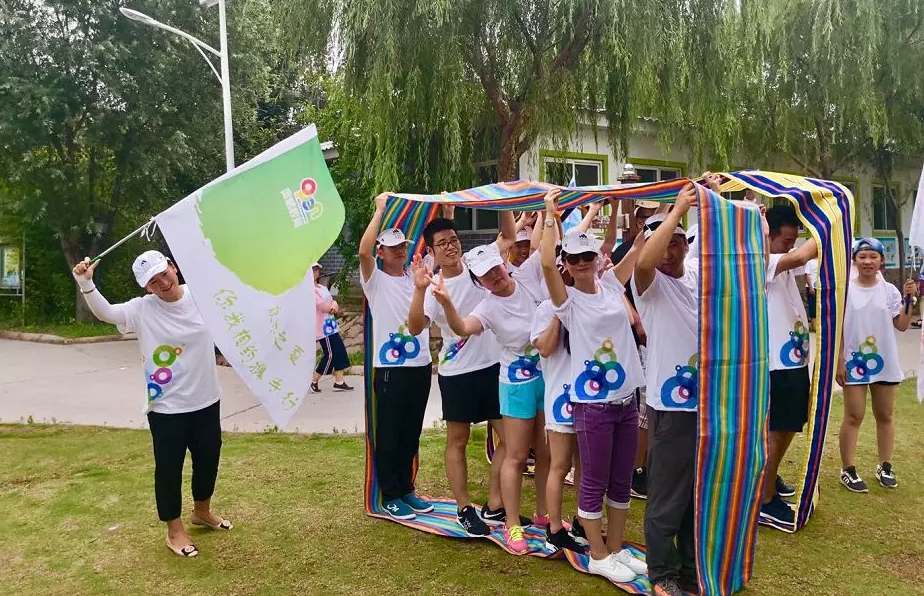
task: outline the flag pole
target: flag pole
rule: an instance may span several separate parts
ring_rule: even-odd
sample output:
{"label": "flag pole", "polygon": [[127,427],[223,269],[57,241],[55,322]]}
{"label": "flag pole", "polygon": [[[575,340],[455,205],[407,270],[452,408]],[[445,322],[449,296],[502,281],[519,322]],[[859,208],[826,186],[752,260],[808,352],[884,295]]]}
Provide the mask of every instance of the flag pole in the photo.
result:
{"label": "flag pole", "polygon": [[92,258],[90,262],[93,263],[98,261],[132,238],[140,234],[144,234],[149,227],[155,222],[153,217],[149,221],[120,240],[98,255]]}

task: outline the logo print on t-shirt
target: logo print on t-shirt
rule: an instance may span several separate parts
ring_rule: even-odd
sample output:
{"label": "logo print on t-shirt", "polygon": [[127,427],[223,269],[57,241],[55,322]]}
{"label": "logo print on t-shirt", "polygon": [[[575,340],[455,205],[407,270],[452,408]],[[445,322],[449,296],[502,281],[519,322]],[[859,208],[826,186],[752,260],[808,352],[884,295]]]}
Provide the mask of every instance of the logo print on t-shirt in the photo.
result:
{"label": "logo print on t-shirt", "polygon": [[698,395],[698,372],[696,366],[698,359],[698,354],[694,354],[690,359],[687,366],[676,366],[677,372],[675,376],[666,380],[661,389],[661,400],[664,406],[670,408],[692,410],[696,407]]}
{"label": "logo print on t-shirt", "polygon": [[585,370],[579,374],[575,382],[575,395],[580,400],[604,400],[611,391],[615,391],[623,386],[626,376],[624,368],[619,364],[612,340],[607,338],[594,355],[594,360],[588,360],[584,362]]}
{"label": "logo print on t-shirt", "polygon": [[571,386],[568,384],[563,384],[563,393],[553,400],[552,412],[553,418],[555,423],[569,425],[573,424],[573,407],[570,398],[570,392]]}
{"label": "logo print on t-shirt", "polygon": [[459,352],[465,345],[469,338],[462,338],[457,341],[451,342],[445,351],[443,357],[440,362],[441,366],[452,360],[457,356]]}
{"label": "logo print on t-shirt", "polygon": [[338,332],[339,328],[336,320],[333,316],[329,316],[325,318],[322,329],[325,337],[332,335]]}
{"label": "logo print on t-shirt", "polygon": [[178,358],[183,352],[183,348],[166,345],[161,345],[152,352],[152,363],[157,367],[154,372],[148,375],[148,382],[147,386],[148,394],[148,401],[151,402],[163,396],[163,388],[173,380],[174,372],[171,367],[175,364]]}
{"label": "logo print on t-shirt", "polygon": [[379,360],[382,364],[389,365],[400,365],[404,364],[406,360],[415,358],[419,354],[421,349],[419,340],[414,336],[407,332],[407,327],[406,322],[399,327],[398,333],[390,333],[388,341],[380,348],[379,355]]}
{"label": "logo print on t-shirt", "polygon": [[853,352],[851,360],[846,363],[848,383],[868,383],[872,377],[880,373],[884,367],[884,359],[878,353],[875,336],[868,336],[865,342],[861,343],[857,352]]}
{"label": "logo print on t-shirt", "polygon": [[529,381],[540,376],[541,372],[538,367],[539,365],[539,354],[537,348],[531,344],[527,344],[523,349],[523,355],[518,356],[515,360],[508,365],[508,378],[511,383],[521,383]]}
{"label": "logo print on t-shirt", "polygon": [[801,320],[797,320],[792,331],[790,333],[790,340],[783,345],[780,354],[780,360],[785,366],[798,367],[805,365],[808,355],[808,346],[809,334],[808,330],[804,325]]}

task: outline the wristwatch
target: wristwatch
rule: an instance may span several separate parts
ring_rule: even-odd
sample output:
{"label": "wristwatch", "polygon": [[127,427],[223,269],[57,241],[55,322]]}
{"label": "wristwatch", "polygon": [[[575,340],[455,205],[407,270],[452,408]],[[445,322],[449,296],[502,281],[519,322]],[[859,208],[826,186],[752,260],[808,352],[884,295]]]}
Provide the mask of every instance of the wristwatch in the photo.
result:
{"label": "wristwatch", "polygon": [[545,227],[553,227],[555,224],[555,220],[552,218],[545,218],[544,223]]}

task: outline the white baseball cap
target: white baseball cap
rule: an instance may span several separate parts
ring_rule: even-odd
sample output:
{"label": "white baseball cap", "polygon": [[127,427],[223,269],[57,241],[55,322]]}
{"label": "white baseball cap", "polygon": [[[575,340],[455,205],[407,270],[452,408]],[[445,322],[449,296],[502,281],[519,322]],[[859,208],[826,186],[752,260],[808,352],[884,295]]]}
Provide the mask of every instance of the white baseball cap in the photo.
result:
{"label": "white baseball cap", "polygon": [[[646,220],[644,228],[644,235],[646,239],[651,237],[656,229],[665,221],[667,214],[663,213],[657,213]],[[674,234],[680,234],[686,237],[686,233],[683,227],[678,224],[674,231]]]}
{"label": "white baseball cap", "polygon": [[596,254],[600,255],[600,245],[597,241],[597,238],[593,235],[582,232],[577,233],[573,232],[565,234],[562,243],[562,252],[570,255],[590,252]]}
{"label": "white baseball cap", "polygon": [[527,241],[531,241],[532,230],[530,227],[526,227],[517,232],[515,243],[516,242]]}
{"label": "white baseball cap", "polygon": [[504,263],[504,262],[495,244],[477,246],[464,255],[464,259],[468,267],[477,277],[481,277],[493,268]]}
{"label": "white baseball cap", "polygon": [[686,233],[687,238],[689,242],[693,242],[698,234],[698,225],[694,224]]}
{"label": "white baseball cap", "polygon": [[403,244],[409,244],[410,242],[399,228],[389,228],[379,233],[376,239],[377,246],[393,247]]}
{"label": "white baseball cap", "polygon": [[138,284],[144,288],[154,276],[166,271],[170,262],[168,258],[160,252],[155,250],[150,250],[143,253],[136,258],[132,266],[132,270]]}
{"label": "white baseball cap", "polygon": [[315,262],[312,264],[312,268],[316,268],[323,269],[323,267],[319,262]]}

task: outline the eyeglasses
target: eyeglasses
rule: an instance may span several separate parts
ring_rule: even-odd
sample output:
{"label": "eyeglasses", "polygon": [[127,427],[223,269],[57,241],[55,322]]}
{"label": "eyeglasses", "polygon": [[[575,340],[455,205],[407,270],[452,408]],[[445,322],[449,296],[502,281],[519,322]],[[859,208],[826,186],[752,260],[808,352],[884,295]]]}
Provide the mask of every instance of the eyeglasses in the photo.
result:
{"label": "eyeglasses", "polygon": [[460,246],[462,241],[457,237],[453,237],[453,238],[440,241],[435,244],[434,247],[441,250],[445,250],[451,246]]}
{"label": "eyeglasses", "polygon": [[568,254],[565,258],[568,264],[575,265],[582,261],[585,262],[590,262],[594,261],[597,257],[596,253],[590,252],[585,252],[577,254]]}

